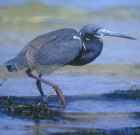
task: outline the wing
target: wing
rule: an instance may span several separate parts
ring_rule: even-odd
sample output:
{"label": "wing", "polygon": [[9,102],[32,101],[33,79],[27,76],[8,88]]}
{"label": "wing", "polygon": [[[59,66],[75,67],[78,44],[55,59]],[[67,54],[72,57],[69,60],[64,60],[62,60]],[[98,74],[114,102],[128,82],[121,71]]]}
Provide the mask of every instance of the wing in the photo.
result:
{"label": "wing", "polygon": [[35,63],[39,64],[40,65],[64,65],[69,63],[70,62],[79,55],[80,51],[82,47],[81,40],[77,38],[73,38],[75,37],[79,37],[79,36],[78,32],[72,29],[63,29],[54,32],[48,33],[48,35],[46,37],[46,41],[41,44],[40,43],[40,48],[36,49],[37,50],[34,56],[35,58]]}

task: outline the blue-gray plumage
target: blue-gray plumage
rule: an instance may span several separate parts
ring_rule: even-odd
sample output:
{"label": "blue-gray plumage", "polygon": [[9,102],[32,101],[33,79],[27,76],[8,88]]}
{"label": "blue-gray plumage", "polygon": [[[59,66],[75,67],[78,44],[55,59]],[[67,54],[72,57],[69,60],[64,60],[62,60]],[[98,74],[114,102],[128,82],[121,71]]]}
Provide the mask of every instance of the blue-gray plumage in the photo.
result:
{"label": "blue-gray plumage", "polygon": [[[58,66],[64,65],[68,63],[74,59],[76,57],[77,57],[82,47],[81,41],[78,39],[73,39],[73,36],[75,36],[79,37],[79,33],[76,30],[67,28],[65,29],[58,30],[39,36],[30,42],[29,43],[13,60],[12,58],[12,65],[15,64],[18,70],[21,70],[25,68],[30,68],[36,70],[37,68],[37,72],[42,72],[38,70],[40,69],[40,68],[45,66],[46,69],[48,65],[49,66],[59,65]],[[10,66],[11,60],[7,62],[7,66],[9,62]]]}
{"label": "blue-gray plumage", "polygon": [[[71,28],[66,28],[58,30],[39,36],[30,42],[28,44],[16,57],[6,62],[5,65],[6,66],[8,71],[11,72],[16,72],[22,70],[29,76],[35,79],[36,79],[36,84],[39,91],[44,98],[44,94],[41,86],[41,82],[45,83],[53,87],[57,94],[60,98],[61,102],[64,106],[65,100],[63,95],[61,91],[58,86],[52,83],[41,78],[41,76],[45,73],[48,75],[58,68],[62,67],[65,65],[69,65],[78,66],[87,64],[94,60],[95,58],[99,56],[102,51],[103,47],[103,43],[102,38],[104,36],[112,36],[117,37],[126,38],[134,40],[135,38],[131,37],[121,34],[112,32],[95,25],[86,25],[79,31],[76,30]],[[34,74],[34,71],[36,71],[36,74]]]}

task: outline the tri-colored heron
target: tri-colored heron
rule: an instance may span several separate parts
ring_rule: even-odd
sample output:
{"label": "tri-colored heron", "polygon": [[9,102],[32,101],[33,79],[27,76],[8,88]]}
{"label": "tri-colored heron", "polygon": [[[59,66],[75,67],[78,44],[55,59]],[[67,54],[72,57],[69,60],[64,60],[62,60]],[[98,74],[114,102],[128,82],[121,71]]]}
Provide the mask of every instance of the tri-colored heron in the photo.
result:
{"label": "tri-colored heron", "polygon": [[135,38],[122,34],[112,32],[96,25],[86,25],[79,31],[78,31],[72,28],[67,28],[61,29],[47,33],[37,37],[30,42],[28,44],[15,58],[11,59],[5,63],[8,72],[12,72],[15,73],[19,71],[23,71],[30,77],[36,80],[36,85],[42,97],[45,97],[44,93],[42,89],[41,83],[44,83],[52,87],[55,91],[59,97],[62,104],[63,105],[65,105],[65,99],[62,92],[58,86],[49,81],[42,79],[42,75],[46,73],[46,75],[50,74],[51,73],[55,70],[66,65],[81,66],[89,63],[99,56],[102,51],[103,47],[103,44],[102,37],[106,36],[110,36],[124,38],[135,40]]}

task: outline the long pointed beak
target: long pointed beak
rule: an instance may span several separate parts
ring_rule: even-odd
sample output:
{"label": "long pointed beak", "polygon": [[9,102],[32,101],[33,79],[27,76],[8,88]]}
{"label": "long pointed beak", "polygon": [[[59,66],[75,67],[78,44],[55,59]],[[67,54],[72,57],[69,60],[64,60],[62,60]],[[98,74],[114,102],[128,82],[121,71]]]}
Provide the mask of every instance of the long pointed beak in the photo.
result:
{"label": "long pointed beak", "polygon": [[132,40],[136,40],[136,38],[123,34],[113,32],[109,30],[105,29],[102,29],[102,28],[97,31],[97,36],[110,36],[115,37],[124,38]]}

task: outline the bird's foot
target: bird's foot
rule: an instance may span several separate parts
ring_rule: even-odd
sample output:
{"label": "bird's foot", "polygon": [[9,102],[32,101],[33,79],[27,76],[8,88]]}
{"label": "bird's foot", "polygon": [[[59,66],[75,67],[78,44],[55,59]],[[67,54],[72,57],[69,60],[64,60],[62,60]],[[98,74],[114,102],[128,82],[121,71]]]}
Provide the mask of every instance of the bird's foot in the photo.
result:
{"label": "bird's foot", "polygon": [[48,104],[48,97],[46,96],[42,96],[42,101],[44,104]]}
{"label": "bird's foot", "polygon": [[48,98],[46,96],[42,96],[39,102],[38,101],[39,106],[40,104],[48,106]]}

